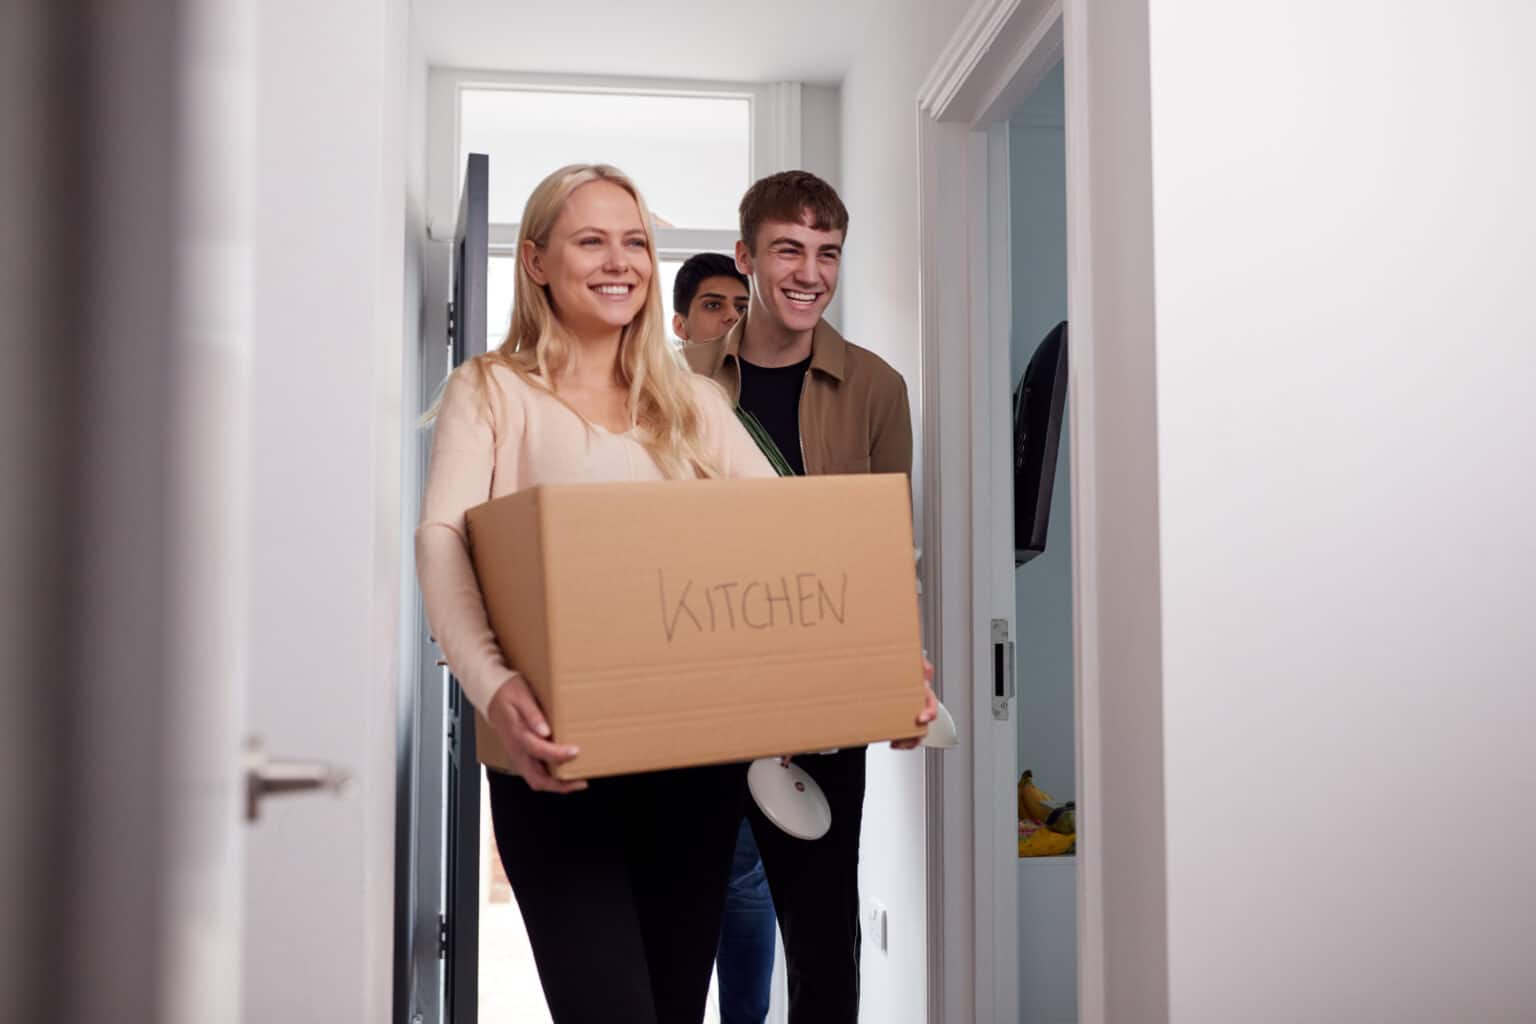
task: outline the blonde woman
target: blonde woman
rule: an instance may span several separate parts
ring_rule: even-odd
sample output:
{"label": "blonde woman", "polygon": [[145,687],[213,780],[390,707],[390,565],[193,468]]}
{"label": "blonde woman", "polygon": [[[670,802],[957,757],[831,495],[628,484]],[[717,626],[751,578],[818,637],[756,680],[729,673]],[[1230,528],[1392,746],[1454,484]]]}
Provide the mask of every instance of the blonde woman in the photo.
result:
{"label": "blonde woman", "polygon": [[418,570],[429,621],[468,697],[503,739],[520,777],[489,773],[491,807],[499,852],[523,914],[548,1004],[557,1024],[624,1021],[628,1024],[697,1024],[703,1014],[731,859],[745,803],[745,765],[712,766],[583,782],[556,781],[548,766],[570,760],[578,751],[554,742],[535,697],[494,641],[466,548],[465,510],[477,504],[536,484],[774,475],[771,467],[736,419],[721,389],[679,366],[665,340],[651,219],[635,186],[620,171],[606,165],[576,165],[556,170],[533,191],[521,220],[515,306],[505,343],[452,373],[438,408],[432,459],[416,541]]}

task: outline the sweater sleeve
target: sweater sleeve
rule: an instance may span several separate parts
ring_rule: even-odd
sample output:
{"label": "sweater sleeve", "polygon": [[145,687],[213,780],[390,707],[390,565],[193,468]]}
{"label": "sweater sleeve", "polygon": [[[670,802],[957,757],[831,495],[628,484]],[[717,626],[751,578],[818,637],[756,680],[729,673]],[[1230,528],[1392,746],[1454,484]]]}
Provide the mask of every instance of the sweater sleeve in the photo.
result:
{"label": "sweater sleeve", "polygon": [[[516,475],[516,465],[497,464],[497,425],[493,422],[487,388],[494,386],[488,375],[477,379],[481,369],[467,365],[452,373],[445,387],[438,415],[420,522],[415,534],[417,571],[428,622],[451,668],[473,706],[483,713],[497,690],[514,674],[495,640],[470,558],[465,512],[490,499],[493,473]],[[522,428],[521,411],[509,408],[501,428],[519,432]],[[505,445],[501,451],[516,451],[516,445]]]}
{"label": "sweater sleeve", "polygon": [[771,464],[737,417],[729,399],[721,388],[708,378],[696,375],[692,379],[695,385],[696,398],[704,420],[706,442],[717,459],[723,476],[729,478],[758,477],[774,477],[778,476]]}

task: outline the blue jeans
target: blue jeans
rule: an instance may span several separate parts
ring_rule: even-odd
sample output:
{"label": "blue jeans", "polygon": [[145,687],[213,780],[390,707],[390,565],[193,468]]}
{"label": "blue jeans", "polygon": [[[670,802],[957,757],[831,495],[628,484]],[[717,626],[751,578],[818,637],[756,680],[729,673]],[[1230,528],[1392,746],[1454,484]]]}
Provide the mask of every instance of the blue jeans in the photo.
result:
{"label": "blue jeans", "polygon": [[763,1024],[768,1010],[776,941],[775,916],[768,885],[750,824],[745,819],[741,823],[726,891],[725,906],[717,955],[717,965],[721,1024]]}

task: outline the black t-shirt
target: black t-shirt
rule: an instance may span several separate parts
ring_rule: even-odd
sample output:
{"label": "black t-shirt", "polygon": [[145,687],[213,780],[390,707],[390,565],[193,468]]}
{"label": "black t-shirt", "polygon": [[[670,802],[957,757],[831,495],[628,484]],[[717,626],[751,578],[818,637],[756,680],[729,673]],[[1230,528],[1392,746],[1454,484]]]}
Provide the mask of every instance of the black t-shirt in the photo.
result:
{"label": "black t-shirt", "polygon": [[784,367],[761,367],[740,358],[741,380],[740,405],[761,423],[797,475],[805,475],[805,469],[801,445],[798,410],[805,375],[809,372],[811,357]]}

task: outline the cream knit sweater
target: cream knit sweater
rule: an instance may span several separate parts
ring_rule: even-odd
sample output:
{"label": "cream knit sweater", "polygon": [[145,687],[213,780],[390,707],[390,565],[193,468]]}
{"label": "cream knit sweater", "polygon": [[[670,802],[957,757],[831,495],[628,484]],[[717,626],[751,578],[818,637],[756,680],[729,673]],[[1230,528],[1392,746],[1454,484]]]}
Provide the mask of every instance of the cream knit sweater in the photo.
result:
{"label": "cream knit sweater", "polygon": [[[453,373],[446,386],[436,422],[432,456],[415,543],[417,571],[430,627],[471,703],[481,712],[512,673],[492,634],[470,559],[465,525],[467,510],[486,501],[541,484],[661,480],[664,475],[633,432],[619,435],[589,423],[543,388],[529,382],[505,366],[492,364],[489,389],[481,389],[469,374],[479,372],[467,366]],[[704,420],[704,440],[726,477],[771,477],[775,472],[737,419],[724,394],[704,377],[690,376]]]}

